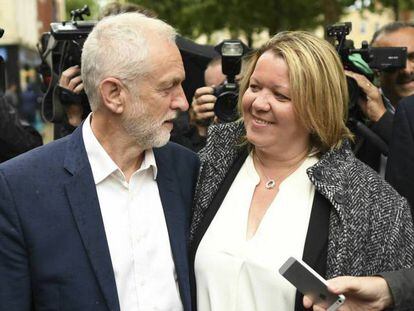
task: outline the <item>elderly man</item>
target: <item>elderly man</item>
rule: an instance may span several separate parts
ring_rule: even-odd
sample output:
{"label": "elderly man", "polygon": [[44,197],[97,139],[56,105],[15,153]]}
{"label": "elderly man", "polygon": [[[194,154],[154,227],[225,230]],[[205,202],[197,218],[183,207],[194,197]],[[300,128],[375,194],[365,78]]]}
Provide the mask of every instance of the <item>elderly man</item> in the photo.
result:
{"label": "elderly man", "polygon": [[198,170],[198,160],[195,154],[173,143],[168,143],[173,120],[177,111],[189,108],[180,83],[185,79],[182,60],[175,44],[175,30],[164,22],[133,12],[105,18],[98,23],[85,42],[82,57],[82,79],[93,111],[73,134],[0,165],[0,310],[190,310],[189,280],[186,244],[192,198]]}

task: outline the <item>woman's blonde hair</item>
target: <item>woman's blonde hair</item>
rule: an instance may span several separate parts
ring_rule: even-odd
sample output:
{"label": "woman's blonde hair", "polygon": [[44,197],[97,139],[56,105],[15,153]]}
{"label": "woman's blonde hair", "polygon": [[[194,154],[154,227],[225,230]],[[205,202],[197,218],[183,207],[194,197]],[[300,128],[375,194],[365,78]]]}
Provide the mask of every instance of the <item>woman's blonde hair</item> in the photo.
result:
{"label": "woman's blonde hair", "polygon": [[333,46],[326,41],[304,31],[285,31],[277,34],[264,45],[250,56],[240,85],[239,110],[242,111],[241,104],[243,95],[249,86],[249,80],[255,68],[257,61],[262,54],[268,51],[272,51],[274,55],[280,57],[286,62],[289,72],[290,92],[291,98],[297,118],[311,133],[311,148],[319,154],[323,153],[331,149],[339,147],[344,139],[352,139],[352,135],[346,125],[348,106],[348,88],[342,64]]}

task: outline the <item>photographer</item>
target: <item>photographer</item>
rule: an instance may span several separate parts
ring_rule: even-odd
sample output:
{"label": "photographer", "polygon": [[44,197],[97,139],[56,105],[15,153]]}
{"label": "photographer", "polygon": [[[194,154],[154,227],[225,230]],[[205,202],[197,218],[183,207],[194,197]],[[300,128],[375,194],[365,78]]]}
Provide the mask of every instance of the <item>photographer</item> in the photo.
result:
{"label": "photographer", "polygon": [[[6,89],[6,72],[4,59],[0,56],[0,162],[8,160],[20,154],[38,146],[42,145],[42,138],[38,132],[28,124],[23,122],[19,117],[17,112],[18,100],[16,92],[17,87],[16,84],[10,84]],[[0,39],[4,33],[4,30],[0,27]]]}
{"label": "photographer", "polygon": [[6,99],[6,98],[0,95],[0,162],[8,160],[16,156],[29,150],[42,145],[42,138],[36,130],[28,124],[23,123],[18,116],[16,109]]}
{"label": "photographer", "polygon": [[204,73],[205,86],[198,88],[195,92],[189,113],[190,115],[190,128],[189,133],[193,132],[190,138],[194,146],[194,149],[200,149],[205,145],[208,127],[214,119],[214,105],[217,99],[214,95],[214,87],[223,83],[226,78],[222,72],[221,57],[216,57],[210,61]]}
{"label": "photographer", "polygon": [[386,25],[378,30],[374,35],[372,41],[372,46],[377,47],[407,47],[407,60],[405,68],[404,68],[390,72],[381,72],[379,76],[380,78],[380,87],[386,97],[390,100],[393,107],[396,108],[399,101],[403,98],[414,94],[414,24],[412,23],[395,22]]}
{"label": "photographer", "polygon": [[[355,81],[359,90],[359,95],[356,101],[362,113],[360,120],[363,124],[367,125],[369,129],[365,130],[356,127],[356,142],[354,150],[358,158],[379,172],[383,175],[385,167],[388,146],[391,140],[392,131],[393,117],[398,100],[414,91],[413,74],[413,59],[414,45],[411,38],[414,34],[414,29],[412,24],[396,22],[387,25],[377,31],[374,35],[370,47],[367,45],[357,52],[354,48],[352,53],[367,53],[372,47],[372,55],[369,51],[371,61],[378,66],[378,61],[382,66],[372,68],[378,69],[378,75],[380,79],[380,84],[378,89],[371,81],[373,78],[372,72],[367,66],[367,74],[364,69],[360,71],[360,64],[351,64],[351,71],[355,69],[360,73],[348,71],[346,72],[347,76]],[[388,67],[384,66],[388,61],[392,51],[386,50],[377,51],[374,55],[374,49],[379,48],[397,48],[407,47],[408,58],[406,62],[402,58],[399,66],[394,66]]]}
{"label": "photographer", "polygon": [[[374,87],[369,90],[363,87],[364,83],[360,79],[356,78],[357,83],[364,91],[367,95],[367,105],[361,107],[367,117],[373,122],[371,128],[378,135],[389,145],[391,142],[393,123],[393,116],[399,101],[405,97],[414,94],[414,44],[413,40],[414,34],[414,24],[410,23],[396,22],[386,25],[378,30],[374,35],[371,43],[373,47],[407,47],[407,59],[405,68],[391,71],[382,71],[379,73],[381,93],[389,100],[389,103],[381,104],[382,97],[371,96],[375,92],[379,95],[379,90]],[[378,169],[379,159],[379,152],[368,143],[362,149],[359,155],[360,159],[372,165],[374,169]],[[383,110],[386,106],[387,110]]]}

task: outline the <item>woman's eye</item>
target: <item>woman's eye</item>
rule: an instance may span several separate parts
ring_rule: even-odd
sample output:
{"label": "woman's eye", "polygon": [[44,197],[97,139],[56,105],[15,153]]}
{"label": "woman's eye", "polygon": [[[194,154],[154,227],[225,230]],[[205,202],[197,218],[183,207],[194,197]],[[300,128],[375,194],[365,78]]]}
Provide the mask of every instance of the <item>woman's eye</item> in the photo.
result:
{"label": "woman's eye", "polygon": [[282,94],[278,93],[276,93],[275,96],[277,100],[282,101],[291,101],[289,100],[291,99],[286,96]]}
{"label": "woman's eye", "polygon": [[252,83],[249,87],[252,92],[255,92],[259,90],[259,87],[257,85],[253,84]]}

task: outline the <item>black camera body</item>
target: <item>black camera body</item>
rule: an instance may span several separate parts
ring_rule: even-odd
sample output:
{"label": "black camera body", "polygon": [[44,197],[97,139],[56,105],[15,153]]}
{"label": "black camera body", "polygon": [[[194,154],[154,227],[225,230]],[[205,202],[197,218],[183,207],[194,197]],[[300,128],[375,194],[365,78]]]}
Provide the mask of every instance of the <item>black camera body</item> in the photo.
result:
{"label": "black camera body", "polygon": [[349,64],[348,56],[352,54],[360,54],[361,56],[371,69],[382,71],[391,71],[400,69],[405,67],[407,58],[407,47],[372,47],[365,41],[363,41],[360,49],[355,49],[353,41],[349,40],[346,40],[346,36],[352,31],[352,25],[349,21],[345,23],[336,24],[326,27],[326,33],[327,37],[336,38],[338,42],[337,50],[344,64],[345,65]]}
{"label": "black camera body", "polygon": [[[407,47],[372,47],[365,41],[363,41],[360,49],[355,49],[353,41],[345,39],[350,32],[353,25],[349,22],[328,26],[326,29],[326,36],[332,38],[336,38],[337,42],[336,49],[341,59],[343,65],[345,69],[364,75],[369,80],[372,82],[374,78],[374,73],[365,71],[360,67],[353,63],[349,56],[355,54],[359,54],[369,67],[370,69],[378,71],[384,71],[388,72],[401,69],[405,67],[407,58]],[[355,133],[366,139],[375,145],[384,155],[388,155],[388,147],[386,143],[366,125],[367,121],[358,103],[359,99],[366,97],[365,93],[360,89],[357,83],[354,79],[347,76],[347,80],[349,95],[347,126]]]}
{"label": "black camera body", "polygon": [[221,55],[222,63],[222,71],[225,76],[226,74],[226,81],[220,85],[215,87],[213,95],[217,98],[214,108],[214,112],[220,121],[221,122],[230,122],[234,121],[238,118],[237,107],[239,88],[238,84],[236,81],[236,76],[241,72],[241,64],[242,58],[248,50],[248,48],[244,43],[239,40],[225,40],[215,47],[215,50]]}
{"label": "black camera body", "polygon": [[[366,63],[368,64],[369,68],[378,71],[394,71],[405,67],[407,56],[407,47],[372,47],[365,41],[363,41],[360,49],[356,49],[352,40],[346,40],[346,36],[352,31],[352,24],[348,22],[327,26],[326,31],[326,36],[332,38],[336,38],[337,42],[336,48],[345,69],[364,75],[368,80],[373,81],[374,77],[373,73],[370,74],[364,71],[353,63],[348,57],[354,54],[359,54]],[[347,77],[350,99],[348,109],[349,118],[351,121],[355,120],[364,121],[364,117],[359,107],[358,103],[359,97],[364,97],[364,93],[358,86],[354,79]]]}
{"label": "black camera body", "polygon": [[236,82],[232,83],[226,82],[218,86],[214,87],[213,95],[217,98],[214,109],[215,114],[221,122],[231,122],[237,119],[238,114],[237,113],[237,107],[239,88],[238,84]]}
{"label": "black camera body", "polygon": [[68,90],[58,87],[59,79],[63,71],[70,67],[77,65],[81,66],[81,55],[84,42],[96,23],[95,21],[83,21],[83,15],[90,15],[89,8],[85,6],[81,9],[71,11],[72,19],[73,20],[59,23],[51,23],[51,31],[43,34],[38,47],[42,62],[39,69],[47,89],[43,98],[42,112],[45,119],[51,122],[58,123],[65,122],[65,117],[64,106],[68,103],[77,103],[83,106],[84,115],[89,114],[90,109],[86,94],[83,92],[76,94]]}

